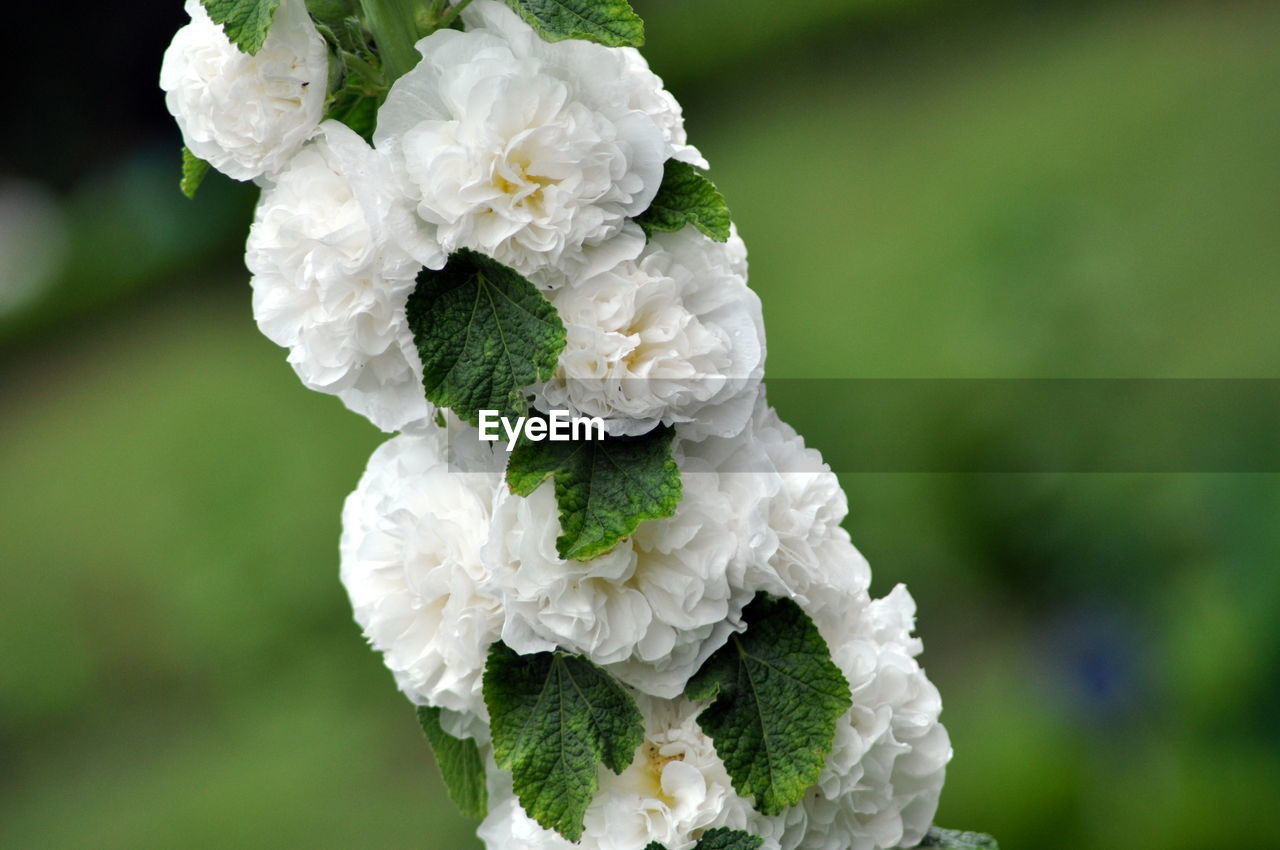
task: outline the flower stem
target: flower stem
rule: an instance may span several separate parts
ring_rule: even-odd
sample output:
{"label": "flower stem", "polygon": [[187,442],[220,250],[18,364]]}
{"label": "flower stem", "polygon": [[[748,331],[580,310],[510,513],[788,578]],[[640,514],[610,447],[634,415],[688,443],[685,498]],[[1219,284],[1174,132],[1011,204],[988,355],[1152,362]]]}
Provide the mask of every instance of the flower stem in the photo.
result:
{"label": "flower stem", "polygon": [[409,71],[416,65],[420,58],[414,46],[421,35],[418,16],[425,10],[423,0],[359,0],[365,21],[373,35],[386,75],[388,84]]}

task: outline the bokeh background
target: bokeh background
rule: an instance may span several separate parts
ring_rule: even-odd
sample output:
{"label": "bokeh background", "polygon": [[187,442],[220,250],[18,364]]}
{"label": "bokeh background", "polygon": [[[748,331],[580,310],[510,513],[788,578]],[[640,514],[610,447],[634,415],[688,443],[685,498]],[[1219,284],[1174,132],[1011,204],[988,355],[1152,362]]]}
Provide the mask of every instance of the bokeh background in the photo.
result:
{"label": "bokeh background", "polygon": [[[16,848],[474,848],[470,825],[450,810],[411,712],[355,628],[336,574],[339,505],[382,436],[331,398],[304,391],[277,350],[254,330],[240,254],[255,191],[212,177],[193,204],[177,193],[178,140],[155,83],[163,46],[185,19],[178,1],[5,9],[22,53],[11,54],[0,162],[0,846]],[[649,24],[649,59],[684,103],[693,140],[706,152],[752,251],[752,283],[765,301],[772,377],[1280,377],[1280,6],[1272,2],[961,2],[957,0],[635,0]],[[1264,474],[1037,474],[845,474],[852,536],[874,564],[878,594],[905,580],[919,601],[926,667],[941,688],[956,752],[938,822],[996,833],[1007,849],[1280,848],[1280,476]],[[840,443],[843,428],[802,397],[784,411],[818,447]]]}

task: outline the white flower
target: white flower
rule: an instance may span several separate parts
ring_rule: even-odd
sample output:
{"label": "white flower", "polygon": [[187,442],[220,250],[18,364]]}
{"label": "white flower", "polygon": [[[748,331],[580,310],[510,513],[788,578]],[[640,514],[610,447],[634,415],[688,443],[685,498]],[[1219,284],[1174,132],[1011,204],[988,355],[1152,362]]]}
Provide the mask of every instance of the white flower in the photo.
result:
{"label": "white flower", "polygon": [[818,784],[807,793],[802,803],[785,814],[789,825],[782,845],[789,850],[871,850],[914,845],[923,837],[936,810],[951,750],[947,729],[938,722],[942,700],[915,660],[922,643],[910,635],[914,627],[915,604],[905,587],[900,584],[882,600],[868,601],[865,597],[848,607],[843,618],[824,632],[835,661],[852,687],[853,708],[838,724],[835,741]]}
{"label": "white flower", "polygon": [[185,144],[192,152],[235,180],[249,180],[279,172],[322,120],[328,78],[328,50],[307,12],[303,0],[282,0],[266,40],[256,56],[243,53],[209,17],[199,0],[187,0],[185,7],[192,20],[176,34],[163,59],[159,85],[166,93],[166,105],[178,123]]}
{"label": "white flower", "polygon": [[395,83],[379,112],[375,144],[390,158],[405,197],[392,213],[391,224],[405,248],[426,266],[441,268],[449,252],[463,247],[479,250],[550,288],[577,274],[590,274],[636,256],[644,245],[643,233],[628,218],[645,211],[660,185],[666,158],[684,150],[678,118],[657,104],[659,79],[639,73],[630,54],[580,40],[547,43],[505,6],[491,0],[475,0],[463,14],[469,31],[439,30],[417,44],[424,60]]}
{"label": "white flower", "polygon": [[754,594],[743,582],[752,537],[747,530],[764,521],[765,487],[724,489],[714,469],[692,457],[681,464],[684,495],[673,518],[640,523],[635,533],[611,552],[586,562],[560,560],[554,544],[561,531],[553,487],[546,483],[527,498],[504,493],[496,504],[493,529],[484,557],[492,576],[488,590],[503,599],[506,615],[502,640],[521,654],[560,648],[585,655],[644,693],[671,698],[681,693],[688,678],[741,624],[741,610]]}
{"label": "white flower", "polygon": [[477,835],[488,850],[571,850],[582,845],[575,845],[553,832],[545,830],[525,814],[516,797],[509,791],[504,795],[494,793],[492,787],[489,792],[489,802],[488,814],[477,830]]}
{"label": "white flower", "polygon": [[[641,697],[638,702],[646,721],[646,736],[631,765],[619,776],[602,767],[599,771],[599,790],[585,813],[583,840],[575,845],[553,832],[544,830],[525,814],[508,787],[496,786],[490,814],[478,831],[488,848],[501,850],[644,850],[652,842],[659,842],[667,850],[690,850],[703,830],[721,826],[768,834],[770,830],[757,828],[766,820],[753,811],[750,802],[738,797],[712,742],[696,724],[697,706],[684,699],[658,700]],[[765,850],[777,850],[777,838],[765,844]]]}
{"label": "white flower", "polygon": [[418,264],[381,238],[367,208],[377,204],[370,194],[383,184],[372,171],[378,162],[364,141],[346,127],[332,120],[322,125],[322,135],[302,149],[261,198],[247,244],[246,262],[252,274],[254,315],[262,332],[276,344],[289,348],[289,362],[307,387],[338,396],[349,408],[364,415],[385,431],[393,431],[431,415],[422,386],[422,366],[405,318],[405,303],[413,288]]}
{"label": "white flower", "polygon": [[[488,576],[479,556],[488,534],[491,502],[502,478],[492,458],[481,456],[480,443],[455,424],[450,433],[436,427],[394,437],[376,450],[356,490],[348,497],[343,510],[341,578],[351,598],[356,617],[370,643],[381,652],[400,689],[416,704],[442,707],[478,721],[486,717],[480,683],[488,649],[497,640],[503,619],[498,601],[478,589]],[[452,717],[450,732],[467,725]]]}
{"label": "white flower", "polygon": [[663,81],[651,71],[647,61],[637,49],[629,47],[618,48],[626,64],[626,80],[623,89],[630,107],[645,112],[662,131],[670,157],[696,166],[707,170],[710,166],[697,148],[688,144],[681,105],[665,88]]}
{"label": "white flower", "polygon": [[552,299],[566,325],[567,342],[553,379],[541,388],[541,405],[548,409],[568,409],[578,414],[603,417],[611,434],[641,434],[659,424],[681,424],[681,438],[695,440],[707,435],[726,437],[740,433],[753,409],[765,363],[765,337],[759,297],[745,284],[745,246],[735,232],[727,244],[716,243],[689,226],[676,233],[656,234],[639,258],[552,292]]}
{"label": "white flower", "polygon": [[817,450],[806,446],[803,438],[770,407],[762,388],[749,424],[740,435],[730,440],[712,439],[683,447],[687,453],[698,455],[719,469],[726,486],[756,487],[761,476],[774,475],[778,485],[770,490],[767,522],[756,531],[765,538],[751,550],[757,556],[748,567],[747,582],[752,588],[794,598],[816,622],[824,623],[828,617],[843,618],[842,605],[866,591],[871,581],[870,567],[841,525],[848,512],[846,497],[836,476]]}

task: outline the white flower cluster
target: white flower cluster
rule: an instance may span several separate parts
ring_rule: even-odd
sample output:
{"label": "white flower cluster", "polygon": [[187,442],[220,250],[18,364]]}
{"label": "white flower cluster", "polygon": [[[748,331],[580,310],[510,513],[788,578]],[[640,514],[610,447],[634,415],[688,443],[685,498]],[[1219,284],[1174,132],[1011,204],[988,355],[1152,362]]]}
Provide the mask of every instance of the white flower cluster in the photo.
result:
{"label": "white flower cluster", "polygon": [[[913,635],[915,604],[902,585],[880,601],[869,598],[870,570],[841,527],[846,504],[833,472],[760,398],[745,429],[736,436],[678,443],[685,494],[673,518],[645,523],[612,552],[586,562],[562,560],[555,549],[560,527],[553,489],[542,487],[525,499],[501,485],[501,458],[461,425],[397,436],[377,451],[344,512],[342,575],[360,622],[411,701],[446,708],[451,731],[487,742],[486,714],[479,688],[488,646],[499,638],[520,654],[560,649],[588,657],[635,690],[648,724],[646,741],[621,777],[600,769],[601,790],[587,812],[584,848],[642,850],[654,840],[673,850],[688,850],[707,827],[728,826],[763,836],[766,850],[879,850],[917,842],[930,825],[951,752],[937,692],[915,660],[922,646]],[[714,747],[692,719],[699,708],[681,696],[692,673],[741,626],[742,609],[759,589],[795,599],[817,624],[852,691],[853,707],[840,721],[825,771],[801,804],[775,817],[764,817],[734,791]],[[573,845],[527,818],[508,786],[498,782],[481,835],[492,849],[566,850]]]}
{"label": "white flower cluster", "polygon": [[648,243],[633,218],[647,208],[660,186],[667,158],[706,166],[699,152],[687,144],[680,108],[637,51],[579,41],[547,42],[499,2],[476,0],[463,14],[468,31],[440,30],[418,43],[423,61],[395,83],[379,112],[373,148],[336,121],[321,121],[328,61],[326,47],[300,0],[283,0],[264,46],[254,57],[241,53],[196,0],[187,0],[192,22],[178,33],[166,54],[160,82],[189,149],[235,179],[257,179],[265,188],[246,251],[253,278],[255,316],[264,334],[289,350],[288,360],[309,388],[336,395],[385,431],[398,431],[435,414],[422,395],[422,367],[405,315],[405,304],[421,268],[441,269],[452,251],[468,247],[508,264],[550,292],[569,336],[554,378],[540,389],[539,406],[606,418],[610,434],[644,433],[658,423],[686,423],[688,437],[737,434],[749,415],[764,368],[764,330],[759,300],[746,284],[746,249],[736,234],[724,245],[693,231],[659,235]]}
{"label": "white flower cluster", "polygon": [[[337,121],[323,121],[330,54],[301,0],[282,0],[265,43],[255,56],[242,54],[196,0],[188,0],[190,21],[165,55],[161,84],[190,151],[235,179],[259,181],[263,190],[247,245],[255,319],[308,387],[335,396],[394,437],[377,450],[342,512],[341,575],[359,623],[412,703],[441,708],[445,731],[489,745],[488,716],[480,686],[489,646],[500,640],[520,655],[557,649],[585,656],[632,689],[647,721],[646,740],[621,776],[602,770],[581,846],[603,850],[689,850],[705,830],[722,825],[762,836],[769,850],[876,850],[919,841],[933,816],[950,752],[937,693],[915,660],[914,605],[904,587],[871,601],[869,568],[844,531],[845,497],[828,465],[766,403],[761,385],[766,351],[760,302],[747,284],[746,248],[736,232],[720,244],[691,227],[647,237],[634,220],[655,199],[669,159],[707,167],[685,136],[680,107],[636,51],[575,40],[547,42],[501,2],[474,0],[462,14],[463,29],[442,29],[419,41],[420,63],[394,83],[378,113],[372,145]],[[560,314],[568,338],[552,378],[531,389],[538,407],[601,417],[613,435],[640,435],[660,424],[672,426],[684,493],[674,516],[643,523],[612,551],[587,561],[559,557],[560,513],[551,484],[519,497],[502,482],[504,458],[469,427],[428,403],[406,304],[424,267],[435,271],[463,247],[487,255],[534,281]],[[682,697],[691,675],[743,625],[743,608],[761,591],[795,600],[817,625],[852,690],[853,707],[841,721],[826,768],[801,804],[768,818],[735,792],[724,764],[695,720],[702,707]],[[490,849],[570,848],[571,844],[528,818],[489,753],[491,808],[479,832]]]}

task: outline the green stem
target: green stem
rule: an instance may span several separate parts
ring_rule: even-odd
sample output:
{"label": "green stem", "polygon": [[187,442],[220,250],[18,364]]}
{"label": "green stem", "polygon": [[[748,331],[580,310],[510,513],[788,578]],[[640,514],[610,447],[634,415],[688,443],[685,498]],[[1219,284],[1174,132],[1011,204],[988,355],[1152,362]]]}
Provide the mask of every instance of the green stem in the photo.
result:
{"label": "green stem", "polygon": [[376,68],[360,57],[350,53],[343,53],[343,59],[347,71],[361,79],[364,83],[367,91],[376,91],[384,93],[388,86],[381,72]]}
{"label": "green stem", "polygon": [[426,11],[423,0],[360,0],[365,22],[373,36],[389,84],[415,67],[420,58],[414,46],[423,33],[420,32],[420,17]]}
{"label": "green stem", "polygon": [[439,28],[449,27],[462,11],[472,0],[461,0],[458,4],[450,8],[439,20]]}

